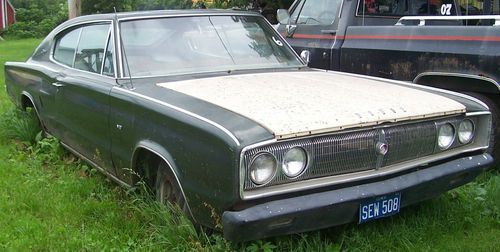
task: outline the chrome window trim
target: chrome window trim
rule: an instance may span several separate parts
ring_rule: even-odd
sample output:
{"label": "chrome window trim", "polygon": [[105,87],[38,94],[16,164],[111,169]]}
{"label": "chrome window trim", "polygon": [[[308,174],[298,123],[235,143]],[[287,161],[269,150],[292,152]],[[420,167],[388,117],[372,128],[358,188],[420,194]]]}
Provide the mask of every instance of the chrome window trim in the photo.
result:
{"label": "chrome window trim", "polygon": [[[489,142],[485,145],[480,143],[474,144],[469,144],[445,151],[439,152],[429,156],[384,167],[383,169],[365,171],[324,177],[288,183],[246,191],[244,189],[245,174],[244,159],[245,152],[251,149],[279,142],[294,141],[301,138],[294,138],[281,141],[274,139],[261,142],[243,148],[240,154],[240,181],[239,185],[240,189],[240,198],[243,200],[249,200],[276,195],[301,191],[352,182],[385,176],[424,165],[458,155],[464,153],[487,149]],[[491,124],[491,113],[487,111],[466,113],[464,118],[475,116],[490,115],[489,119]],[[378,128],[391,127],[396,124],[388,126],[377,126],[347,131],[342,131],[337,133],[343,133],[368,130]],[[490,130],[484,130],[481,134],[489,138]],[[397,125],[408,123],[415,123],[410,121],[405,122]],[[479,131],[474,139],[479,138]]]}
{"label": "chrome window trim", "polygon": [[[76,45],[75,50],[73,57],[71,68],[75,68],[75,65],[76,57],[79,47],[81,39],[81,36],[83,31],[83,27],[81,27],[77,29],[79,29],[79,33]],[[55,52],[55,48],[57,44],[57,42],[54,46],[54,54]],[[53,59],[56,61],[58,61],[55,58]]]}
{"label": "chrome window trim", "polygon": [[232,133],[227,129],[221,125],[211,120],[199,115],[171,104],[158,100],[154,98],[137,93],[130,90],[119,87],[115,87],[115,91],[116,90],[147,100],[161,105],[170,108],[179,112],[207,123],[215,127],[226,134],[228,136],[232,139],[237,146],[241,145],[239,141],[233,133]]}
{"label": "chrome window trim", "polygon": [[108,30],[108,33],[107,38],[105,44],[103,56],[103,60],[101,64],[101,69],[100,74],[103,75],[103,69],[105,64],[107,49],[108,51],[108,46],[111,39],[111,35],[112,27],[110,26]]}
{"label": "chrome window trim", "polygon": [[144,16],[138,16],[128,17],[118,18],[118,22],[145,19],[143,20],[150,19],[164,18],[175,17],[182,17],[203,16],[236,16],[234,15],[241,16],[253,16],[260,17],[261,15],[256,13],[246,12],[232,12],[226,13],[228,12],[220,13],[212,13],[209,12],[205,13],[192,13],[188,14],[184,13],[174,14],[175,13],[170,14],[168,13],[156,15]]}
{"label": "chrome window trim", "polygon": [[[166,75],[158,75],[136,76],[124,76],[124,67],[125,65],[121,41],[121,37],[120,22],[135,20],[144,20],[161,18],[178,17],[185,17],[208,16],[251,16],[263,18],[260,14],[248,13],[243,12],[241,13],[211,13],[189,14],[169,14],[149,16],[143,16],[122,18],[118,18],[116,26],[116,30],[118,35],[117,42],[117,52],[118,58],[120,65],[120,79],[134,79],[145,78],[164,77],[173,76],[188,75],[193,73],[182,74]],[[302,67],[306,67],[307,65],[301,58],[298,54],[292,47],[286,39],[278,32],[274,28],[264,17],[264,20],[271,29],[270,29],[275,35],[280,37],[282,42],[287,45],[289,49],[295,56],[303,66],[297,66],[297,68]],[[208,71],[204,72],[196,72],[199,73],[207,73],[220,72],[218,71]],[[265,68],[268,69],[282,69],[280,68]],[[242,70],[248,70],[247,68]],[[284,69],[289,69],[285,67]]]}
{"label": "chrome window trim", "polygon": [[[203,13],[195,14],[197,13],[189,14],[170,14],[166,13],[166,14],[155,15],[149,16],[139,16],[133,17],[117,18],[116,30],[118,35],[117,42],[117,47],[118,57],[120,68],[120,78],[136,78],[159,77],[163,76],[145,76],[125,77],[124,72],[124,65],[125,65],[123,53],[122,42],[121,36],[120,23],[123,22],[135,20],[144,20],[161,18],[180,17],[206,16],[231,16],[231,14],[225,13]],[[238,15],[247,16],[259,16],[258,14],[248,13],[242,13]],[[236,15],[237,13],[232,14]]]}
{"label": "chrome window trim", "polygon": [[[115,70],[114,76],[109,76],[82,70],[71,67],[68,66],[58,62],[53,56],[54,56],[54,54],[56,43],[55,44],[56,39],[55,39],[59,34],[68,30],[76,26],[89,25],[103,23],[109,23],[111,28],[113,25],[114,21],[112,20],[92,20],[94,21],[77,22],[79,23],[72,24],[58,31],[56,35],[54,35],[53,40],[52,38],[53,44],[51,47],[49,58],[50,62],[67,69],[74,70],[80,72],[94,75],[107,78],[108,79],[113,79],[113,80],[117,79],[117,74]],[[73,66],[75,60],[73,58]],[[76,53],[77,47],[75,50],[75,55]],[[80,36],[82,34],[81,33],[82,29],[80,32]]]}

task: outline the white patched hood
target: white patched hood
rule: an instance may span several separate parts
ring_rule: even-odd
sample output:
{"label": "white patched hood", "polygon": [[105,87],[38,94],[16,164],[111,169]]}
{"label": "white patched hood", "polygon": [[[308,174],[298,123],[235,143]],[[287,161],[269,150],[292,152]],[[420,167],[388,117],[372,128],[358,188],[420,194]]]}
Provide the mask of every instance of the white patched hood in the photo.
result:
{"label": "white patched hood", "polygon": [[354,77],[338,73],[319,72],[289,72],[237,75],[174,82],[157,84],[159,86],[189,95],[232,111],[255,121],[274,133],[277,138],[286,138],[341,130],[355,127],[375,125],[387,122],[393,122],[454,114],[465,112],[465,107],[456,101],[434,94],[414,89],[406,86],[386,83],[380,81]]}

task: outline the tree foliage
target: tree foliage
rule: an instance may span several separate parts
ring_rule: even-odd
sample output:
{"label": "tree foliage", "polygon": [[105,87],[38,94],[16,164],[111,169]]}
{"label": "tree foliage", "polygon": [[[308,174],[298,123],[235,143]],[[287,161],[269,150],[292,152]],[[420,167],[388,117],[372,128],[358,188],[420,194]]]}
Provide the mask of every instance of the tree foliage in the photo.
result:
{"label": "tree foliage", "polygon": [[67,20],[68,11],[67,10],[67,4],[65,0],[10,0],[16,10],[16,22],[5,31],[2,33],[7,37],[21,38],[38,37],[42,37],[46,35],[54,28],[61,23]]}
{"label": "tree foliage", "polygon": [[[16,10],[16,23],[10,26],[6,31],[0,32],[0,35],[4,35],[7,37],[24,38],[33,37],[41,37],[45,36],[59,24],[67,20],[68,16],[67,0],[10,0]],[[102,13],[112,13],[115,9],[119,12],[130,11],[172,9],[183,9],[196,8],[196,0],[109,0],[105,1],[99,0],[81,0],[81,5],[82,15]],[[233,7],[244,9],[248,8],[259,9],[267,16],[266,11],[274,15],[276,8],[287,8],[293,0],[214,0],[211,4],[207,4],[208,1],[201,0],[206,7],[224,9]]]}

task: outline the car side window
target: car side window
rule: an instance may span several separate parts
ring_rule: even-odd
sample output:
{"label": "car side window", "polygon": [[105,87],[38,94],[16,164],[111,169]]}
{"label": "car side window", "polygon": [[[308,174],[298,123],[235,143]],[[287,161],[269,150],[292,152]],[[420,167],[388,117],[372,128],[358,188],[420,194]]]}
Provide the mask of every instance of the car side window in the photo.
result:
{"label": "car side window", "polygon": [[321,25],[329,25],[334,22],[340,8],[341,0],[303,0],[303,3],[299,4],[294,10],[291,15],[292,20],[296,20],[296,24]]}
{"label": "car side window", "polygon": [[82,28],[79,28],[68,32],[57,40],[53,56],[55,60],[67,66],[72,67],[73,65],[76,49]]}
{"label": "car side window", "polygon": [[113,38],[110,33],[108,40],[108,42],[106,48],[106,52],[103,64],[102,73],[103,75],[110,76],[114,77],[114,65],[113,61],[114,57],[114,43]]}
{"label": "car side window", "polygon": [[392,16],[397,17],[415,15],[438,15],[443,16],[456,15],[456,13],[453,0],[360,0],[358,7],[358,15],[379,16]]}
{"label": "car side window", "polygon": [[75,58],[74,68],[86,71],[97,73],[101,74],[101,68],[104,56],[105,45],[106,45],[109,32],[110,24],[102,24],[96,25],[86,26],[82,28],[80,39],[76,53]]}

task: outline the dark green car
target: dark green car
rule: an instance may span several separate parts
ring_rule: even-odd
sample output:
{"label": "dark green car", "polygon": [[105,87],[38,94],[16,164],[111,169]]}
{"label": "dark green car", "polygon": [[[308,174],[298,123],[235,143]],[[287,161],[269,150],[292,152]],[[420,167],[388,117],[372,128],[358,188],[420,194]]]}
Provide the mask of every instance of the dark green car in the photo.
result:
{"label": "dark green car", "polygon": [[194,223],[211,228],[222,229],[227,239],[239,241],[312,230],[355,221],[361,223],[398,213],[401,207],[433,197],[470,181],[493,161],[485,151],[489,143],[491,116],[487,107],[478,100],[461,94],[388,80],[308,68],[270,24],[259,14],[235,11],[203,11],[163,11],[94,15],[77,18],[62,24],[47,36],[25,63],[6,63],[6,89],[13,101],[21,108],[33,107],[46,132],[58,138],[64,146],[124,186],[132,186],[142,179],[152,188],[160,201],[176,203]]}

